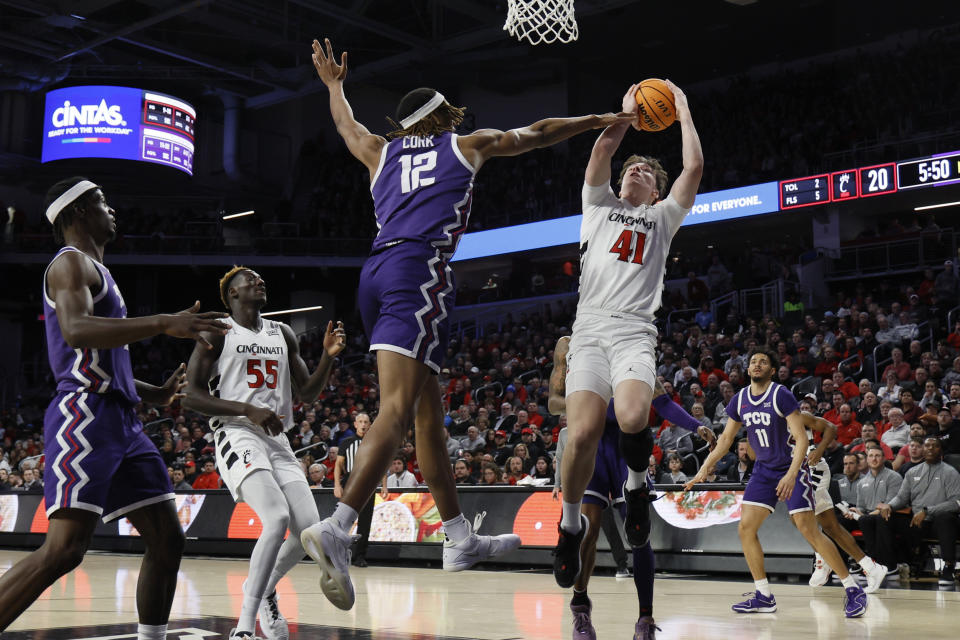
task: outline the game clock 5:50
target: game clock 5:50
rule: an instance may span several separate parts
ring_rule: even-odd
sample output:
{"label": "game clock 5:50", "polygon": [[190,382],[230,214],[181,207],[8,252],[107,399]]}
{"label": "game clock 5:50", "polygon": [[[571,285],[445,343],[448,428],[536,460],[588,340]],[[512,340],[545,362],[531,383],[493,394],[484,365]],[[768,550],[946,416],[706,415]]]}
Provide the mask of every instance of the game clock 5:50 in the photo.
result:
{"label": "game clock 5:50", "polygon": [[904,189],[922,187],[959,181],[960,178],[960,152],[949,155],[922,159],[897,164],[898,176],[898,189]]}

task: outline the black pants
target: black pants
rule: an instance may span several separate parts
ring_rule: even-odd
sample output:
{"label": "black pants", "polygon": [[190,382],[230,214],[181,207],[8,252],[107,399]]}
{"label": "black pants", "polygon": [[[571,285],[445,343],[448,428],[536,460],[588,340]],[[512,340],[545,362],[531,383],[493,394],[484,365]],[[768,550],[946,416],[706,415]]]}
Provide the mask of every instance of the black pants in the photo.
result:
{"label": "black pants", "polygon": [[[921,560],[920,554],[924,538],[935,537],[939,542],[942,558],[951,571],[955,565],[957,536],[960,526],[957,514],[943,512],[933,515],[928,515],[920,527],[910,526],[913,514],[892,513],[890,518],[887,522],[879,515],[863,516],[859,521],[867,547],[865,551],[878,561],[889,567],[896,566],[897,560],[914,563]],[[907,544],[895,547],[894,542],[898,536]],[[900,550],[899,558],[895,548]]]}
{"label": "black pants", "polygon": [[614,515],[614,508],[608,507],[601,513],[601,528],[610,544],[611,552],[613,556],[618,570],[627,568],[627,553],[624,546],[621,534]]}
{"label": "black pants", "polygon": [[367,502],[364,506],[358,513],[357,533],[360,537],[355,544],[355,549],[354,558],[365,558],[367,550],[373,515],[375,499],[375,494]]}

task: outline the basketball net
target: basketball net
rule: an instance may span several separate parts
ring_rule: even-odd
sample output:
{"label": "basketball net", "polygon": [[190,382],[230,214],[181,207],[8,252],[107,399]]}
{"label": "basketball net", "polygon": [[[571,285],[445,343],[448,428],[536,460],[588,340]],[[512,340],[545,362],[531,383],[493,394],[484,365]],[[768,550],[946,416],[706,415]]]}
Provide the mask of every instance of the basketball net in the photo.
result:
{"label": "basketball net", "polygon": [[574,0],[508,0],[508,14],[503,29],[520,41],[527,40],[531,45],[548,44],[555,42],[568,43],[578,39],[578,30],[574,9]]}

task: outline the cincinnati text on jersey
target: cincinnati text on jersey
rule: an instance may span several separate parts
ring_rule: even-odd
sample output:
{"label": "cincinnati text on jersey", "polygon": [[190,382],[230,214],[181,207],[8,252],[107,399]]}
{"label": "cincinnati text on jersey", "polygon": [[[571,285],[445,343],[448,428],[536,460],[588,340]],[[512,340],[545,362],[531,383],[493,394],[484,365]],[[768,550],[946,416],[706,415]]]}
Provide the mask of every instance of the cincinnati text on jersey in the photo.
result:
{"label": "cincinnati text on jersey", "polygon": [[641,225],[647,230],[655,229],[657,224],[656,221],[649,221],[644,217],[637,217],[626,215],[617,211],[613,211],[608,215],[607,219],[614,222],[621,223],[627,226]]}
{"label": "cincinnati text on jersey", "polygon": [[263,354],[272,355],[281,355],[285,352],[282,346],[262,346],[255,343],[251,345],[237,345],[236,349],[237,353]]}

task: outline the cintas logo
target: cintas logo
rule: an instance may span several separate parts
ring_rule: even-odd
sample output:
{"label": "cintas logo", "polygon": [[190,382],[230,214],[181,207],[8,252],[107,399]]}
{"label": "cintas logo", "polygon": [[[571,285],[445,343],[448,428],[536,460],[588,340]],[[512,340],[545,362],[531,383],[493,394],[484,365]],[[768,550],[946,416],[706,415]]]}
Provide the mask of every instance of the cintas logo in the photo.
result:
{"label": "cintas logo", "polygon": [[106,123],[112,126],[125,126],[126,122],[123,118],[120,105],[107,105],[106,99],[102,99],[98,105],[90,104],[78,106],[72,105],[69,100],[64,101],[63,106],[56,109],[52,115],[52,124],[56,127],[67,127],[79,125],[97,125]]}

